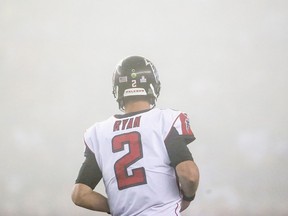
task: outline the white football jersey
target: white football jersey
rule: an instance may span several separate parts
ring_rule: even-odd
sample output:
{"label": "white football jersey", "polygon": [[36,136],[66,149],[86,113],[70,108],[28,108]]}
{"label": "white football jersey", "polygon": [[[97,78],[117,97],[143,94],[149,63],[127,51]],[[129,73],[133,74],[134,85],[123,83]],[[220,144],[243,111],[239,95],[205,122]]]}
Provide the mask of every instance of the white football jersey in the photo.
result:
{"label": "white football jersey", "polygon": [[121,117],[113,116],[106,120],[95,124],[86,131],[84,138],[87,145],[94,153],[98,164],[101,169],[112,216],[151,216],[155,215],[160,216],[179,216],[181,207],[181,196],[175,174],[175,169],[170,166],[170,161],[164,141],[168,135],[172,127],[175,127],[180,135],[187,135],[192,134],[187,116],[182,112],[169,109],[161,110],[163,109],[155,108],[148,111],[136,114],[129,117]]}

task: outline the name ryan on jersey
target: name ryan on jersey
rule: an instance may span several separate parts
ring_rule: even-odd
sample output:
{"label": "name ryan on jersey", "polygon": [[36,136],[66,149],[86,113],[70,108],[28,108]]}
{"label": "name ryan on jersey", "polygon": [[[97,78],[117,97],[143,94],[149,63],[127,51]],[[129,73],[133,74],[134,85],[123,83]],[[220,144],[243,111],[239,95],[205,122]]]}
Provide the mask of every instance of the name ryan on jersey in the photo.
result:
{"label": "name ryan on jersey", "polygon": [[128,129],[138,127],[140,126],[140,122],[141,116],[137,116],[137,117],[128,118],[115,121],[113,129],[113,131],[125,130]]}

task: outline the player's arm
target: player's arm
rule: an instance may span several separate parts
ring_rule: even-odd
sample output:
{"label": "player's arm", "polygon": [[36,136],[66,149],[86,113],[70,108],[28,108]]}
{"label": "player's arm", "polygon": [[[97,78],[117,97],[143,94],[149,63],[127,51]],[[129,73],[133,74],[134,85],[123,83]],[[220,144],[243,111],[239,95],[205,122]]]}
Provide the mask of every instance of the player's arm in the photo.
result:
{"label": "player's arm", "polygon": [[108,212],[110,211],[108,203],[107,198],[102,195],[101,194],[94,191],[88,186],[84,184],[80,183],[76,183],[74,186],[72,194],[72,199],[74,203],[78,206],[95,211]]}
{"label": "player's arm", "polygon": [[165,142],[168,154],[171,162],[171,166],[175,168],[178,179],[180,184],[180,188],[183,194],[182,211],[187,208],[192,200],[194,199],[196,191],[198,187],[199,181],[199,171],[197,166],[193,159],[192,155],[187,146],[187,143],[193,141],[195,138],[193,134],[190,135],[191,137],[179,135],[178,131],[173,127],[170,132],[168,137],[166,138]]}
{"label": "player's arm", "polygon": [[98,165],[93,152],[86,146],[85,155],[86,159],[85,160],[81,167],[77,178],[75,184],[73,188],[71,197],[73,202],[78,206],[92,210],[97,211],[106,212],[110,212],[108,202],[106,197],[101,194],[94,191],[94,189],[101,179],[102,175],[101,171]]}
{"label": "player's arm", "polygon": [[181,162],[175,167],[177,175],[178,176],[181,189],[183,196],[182,201],[183,199],[181,211],[182,209],[182,211],[186,209],[189,205],[192,200],[194,200],[196,192],[198,187],[199,181],[199,171],[197,166],[194,162],[194,161],[189,160]]}

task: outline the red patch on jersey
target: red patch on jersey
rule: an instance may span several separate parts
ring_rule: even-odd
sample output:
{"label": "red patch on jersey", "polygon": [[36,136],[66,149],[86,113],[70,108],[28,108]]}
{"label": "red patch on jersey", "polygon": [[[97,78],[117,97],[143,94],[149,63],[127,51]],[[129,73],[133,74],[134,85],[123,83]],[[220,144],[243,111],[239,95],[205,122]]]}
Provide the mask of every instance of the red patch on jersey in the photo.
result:
{"label": "red patch on jersey", "polygon": [[180,117],[182,131],[183,135],[193,135],[193,133],[190,126],[190,122],[188,117],[187,114],[183,113],[181,113],[179,117]]}

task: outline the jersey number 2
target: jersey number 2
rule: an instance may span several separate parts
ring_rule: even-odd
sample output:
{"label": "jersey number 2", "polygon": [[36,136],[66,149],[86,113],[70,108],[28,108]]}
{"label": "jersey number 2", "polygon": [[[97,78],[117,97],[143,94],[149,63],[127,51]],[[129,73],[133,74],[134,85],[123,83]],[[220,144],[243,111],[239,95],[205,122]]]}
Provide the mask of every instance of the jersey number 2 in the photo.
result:
{"label": "jersey number 2", "polygon": [[127,133],[118,135],[113,138],[112,143],[112,148],[113,154],[124,150],[124,146],[128,144],[129,152],[115,162],[114,169],[118,185],[118,189],[120,190],[134,186],[145,184],[147,183],[146,179],[146,175],[144,167],[135,168],[131,170],[132,174],[129,175],[127,168],[136,162],[143,157],[142,145],[141,141],[141,137],[140,133],[136,132]]}

